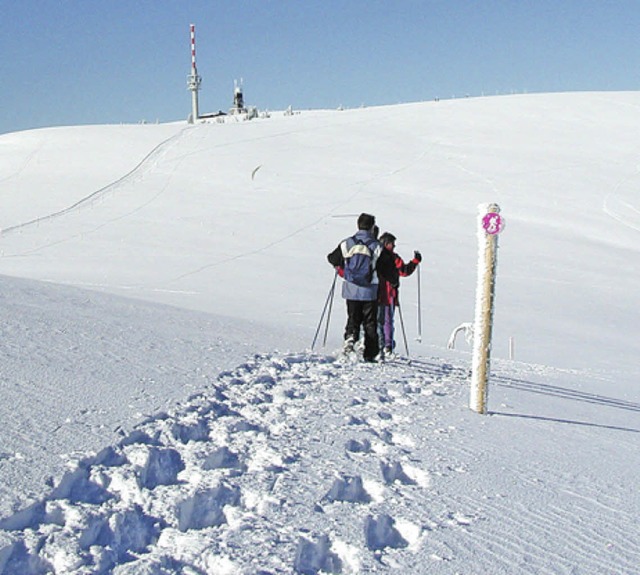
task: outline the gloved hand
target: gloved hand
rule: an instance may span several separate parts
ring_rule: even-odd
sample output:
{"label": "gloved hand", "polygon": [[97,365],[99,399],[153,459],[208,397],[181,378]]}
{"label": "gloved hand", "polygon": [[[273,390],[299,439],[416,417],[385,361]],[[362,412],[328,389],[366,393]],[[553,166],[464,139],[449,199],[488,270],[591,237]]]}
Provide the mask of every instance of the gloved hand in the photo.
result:
{"label": "gloved hand", "polygon": [[418,261],[416,262],[420,262],[422,261],[422,257],[420,252],[416,250],[415,252],[414,250],[414,259]]}

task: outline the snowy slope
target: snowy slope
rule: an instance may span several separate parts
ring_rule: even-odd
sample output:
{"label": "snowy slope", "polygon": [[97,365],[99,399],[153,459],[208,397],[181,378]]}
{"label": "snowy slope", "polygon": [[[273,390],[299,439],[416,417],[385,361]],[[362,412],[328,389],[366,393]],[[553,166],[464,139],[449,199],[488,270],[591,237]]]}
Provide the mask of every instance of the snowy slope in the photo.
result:
{"label": "snowy slope", "polygon": [[196,391],[221,370],[233,367],[248,354],[267,349],[272,350],[287,339],[281,334],[267,335],[258,345],[251,338],[259,324],[219,317],[215,319],[186,311],[65,287],[7,278],[0,280],[3,317],[0,370],[2,385],[3,424],[0,428],[0,463],[3,479],[0,485],[0,516],[4,517],[42,495],[48,481],[64,472],[67,465],[84,452],[97,450],[119,438],[145,417],[168,408]]}
{"label": "snowy slope", "polygon": [[[582,368],[582,355],[607,370],[632,358],[635,342],[626,336],[638,326],[638,310],[637,237],[640,224],[636,193],[640,136],[634,124],[640,101],[638,93],[591,93],[466,99],[357,110],[308,112],[288,117],[274,113],[270,119],[224,124],[101,127],[43,130],[21,134],[0,137],[1,149],[10,148],[12,165],[28,167],[0,175],[8,207],[17,199],[32,207],[28,213],[11,208],[0,213],[4,273],[85,286],[206,311],[261,318],[282,325],[313,329],[332,279],[324,255],[354,229],[354,215],[366,210],[377,215],[381,227],[396,233],[400,255],[409,256],[416,247],[425,252],[425,301],[429,302],[426,342],[442,346],[455,326],[472,319],[475,282],[475,214],[478,203],[499,202],[510,230],[501,238],[495,353],[507,358],[509,337],[515,337],[518,360]],[[406,282],[405,299],[413,337],[415,328],[415,280]],[[85,199],[75,210],[54,215]],[[71,163],[61,162],[60,147]],[[34,217],[49,218],[29,225]]]}
{"label": "snowy slope", "polygon": [[[0,573],[429,573],[640,573],[637,485],[640,398],[637,367],[640,205],[638,201],[639,93],[584,93],[470,99],[344,111],[311,111],[244,122],[46,129],[0,136],[0,274],[28,279],[2,278],[2,425],[0,429]],[[401,256],[422,250],[422,343],[417,342],[416,277],[403,280],[403,309],[413,361],[371,366],[336,361],[344,316],[343,303],[336,300],[328,349],[307,352],[333,277],[324,255],[353,230],[360,211],[376,213],[381,228],[396,233]],[[489,417],[468,411],[468,345],[458,340],[459,352],[444,349],[452,328],[473,318],[476,251],[475,220],[478,203],[498,202],[508,223],[500,241]],[[508,360],[508,338],[515,342],[515,360]]]}

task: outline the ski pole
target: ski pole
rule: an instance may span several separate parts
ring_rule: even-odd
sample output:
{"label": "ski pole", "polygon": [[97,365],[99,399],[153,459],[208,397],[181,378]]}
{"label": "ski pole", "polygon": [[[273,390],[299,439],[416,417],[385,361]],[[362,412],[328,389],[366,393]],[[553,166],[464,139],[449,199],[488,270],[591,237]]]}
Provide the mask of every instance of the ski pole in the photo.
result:
{"label": "ski pole", "polygon": [[323,342],[323,349],[326,345],[327,338],[329,327],[331,314],[335,291],[336,280],[338,273],[337,275],[337,271],[330,292],[330,298],[324,335]]}
{"label": "ski pole", "polygon": [[417,319],[418,329],[417,341],[420,342],[422,341],[422,337],[421,314],[421,267],[422,266],[418,265],[417,286],[417,290],[418,292],[417,297],[418,315]]}
{"label": "ski pole", "polygon": [[336,283],[338,273],[336,272],[328,295],[322,312],[321,317],[312,342],[311,349],[313,351],[325,316],[326,311],[330,301],[332,301]]}
{"label": "ski pole", "polygon": [[410,356],[405,329],[404,324],[402,313],[400,305],[397,305],[400,321],[403,336],[406,352],[408,358]]}

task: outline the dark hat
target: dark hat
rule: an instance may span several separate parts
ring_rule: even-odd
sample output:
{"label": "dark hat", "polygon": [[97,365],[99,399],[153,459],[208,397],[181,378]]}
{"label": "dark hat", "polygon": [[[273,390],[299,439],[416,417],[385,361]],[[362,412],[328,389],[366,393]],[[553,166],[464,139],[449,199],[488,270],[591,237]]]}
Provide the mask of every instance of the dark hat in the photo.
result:
{"label": "dark hat", "polygon": [[359,230],[371,230],[375,224],[375,216],[365,213],[361,213],[358,219],[357,225]]}
{"label": "dark hat", "polygon": [[396,239],[396,238],[392,233],[386,232],[380,236],[379,241],[384,245],[388,243],[395,243]]}

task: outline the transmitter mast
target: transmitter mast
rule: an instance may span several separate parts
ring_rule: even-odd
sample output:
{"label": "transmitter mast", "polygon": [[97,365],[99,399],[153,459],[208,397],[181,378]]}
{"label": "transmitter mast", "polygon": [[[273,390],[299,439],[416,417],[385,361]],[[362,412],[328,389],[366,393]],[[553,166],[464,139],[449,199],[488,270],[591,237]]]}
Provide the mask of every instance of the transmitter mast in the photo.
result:
{"label": "transmitter mast", "polygon": [[197,74],[196,60],[195,37],[195,24],[190,24],[191,44],[191,72],[187,79],[188,89],[192,94],[192,112],[188,123],[193,123],[198,120],[199,116],[198,99],[198,94],[202,78]]}

